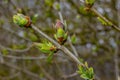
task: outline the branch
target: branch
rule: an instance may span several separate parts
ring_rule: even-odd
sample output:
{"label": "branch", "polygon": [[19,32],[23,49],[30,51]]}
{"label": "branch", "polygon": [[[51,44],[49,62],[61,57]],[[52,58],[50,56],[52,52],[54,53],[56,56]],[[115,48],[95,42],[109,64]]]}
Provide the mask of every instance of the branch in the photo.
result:
{"label": "branch", "polygon": [[71,58],[74,60],[72,61],[74,61],[78,64],[84,66],[84,64],[77,59],[73,54],[73,53],[68,50],[65,46],[62,46],[54,40],[48,36],[40,30],[35,26],[32,24],[31,27],[37,32],[45,38],[54,44],[57,48],[61,50],[67,55]]}
{"label": "branch", "polygon": [[9,55],[1,55],[0,53],[0,56],[8,58],[16,59],[21,60],[21,59],[24,60],[35,60],[46,59],[46,57],[44,56],[34,57],[29,57],[31,56],[27,57],[29,56],[24,57],[26,56],[22,57],[15,56]]}
{"label": "branch", "polygon": [[3,63],[4,61],[1,51],[0,53],[0,63]]}
{"label": "branch", "polygon": [[79,74],[76,72],[73,73],[68,75],[61,76],[66,79],[68,78],[71,78],[77,76]]}
{"label": "branch", "polygon": [[74,53],[76,57],[78,57],[78,53],[76,49],[73,45],[71,41],[70,36],[68,36],[68,42]]}

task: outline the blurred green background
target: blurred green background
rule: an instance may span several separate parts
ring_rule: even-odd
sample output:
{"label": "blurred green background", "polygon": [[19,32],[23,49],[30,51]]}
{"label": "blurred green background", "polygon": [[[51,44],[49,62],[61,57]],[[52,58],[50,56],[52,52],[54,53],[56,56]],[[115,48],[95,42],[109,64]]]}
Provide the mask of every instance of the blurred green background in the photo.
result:
{"label": "blurred green background", "polygon": [[[105,26],[100,23],[92,12],[86,12],[84,9],[84,5],[78,0],[0,0],[0,63],[0,80],[82,80],[78,74],[76,74],[77,67],[75,63],[69,59],[70,58],[65,55],[64,55],[62,51],[58,51],[54,56],[51,65],[46,62],[47,55],[42,53],[43,52],[38,51],[38,49],[34,47],[30,48],[32,42],[40,42],[45,39],[44,38],[30,28],[26,29],[27,28],[21,28],[14,24],[12,20],[12,16],[18,12],[20,12],[28,16],[30,16],[34,24],[40,29],[48,35],[53,38],[53,35],[55,31],[53,27],[53,23],[54,25],[59,18],[58,12],[61,12],[63,16],[64,20],[66,20],[68,33],[71,35],[76,34],[77,41],[74,44],[75,48],[76,48],[79,55],[79,59],[82,61],[87,61],[89,65],[93,67],[95,71],[95,73],[98,77],[101,80],[117,80],[116,77],[116,72],[120,72],[115,68],[119,69],[120,65],[119,63],[120,61],[119,57],[120,57],[119,51],[120,45],[120,33],[110,26]],[[119,26],[120,20],[119,22],[120,12],[120,1],[118,0],[96,0],[94,6],[97,10],[99,12],[114,23],[115,24]],[[72,51],[67,41],[65,44],[70,51]]]}

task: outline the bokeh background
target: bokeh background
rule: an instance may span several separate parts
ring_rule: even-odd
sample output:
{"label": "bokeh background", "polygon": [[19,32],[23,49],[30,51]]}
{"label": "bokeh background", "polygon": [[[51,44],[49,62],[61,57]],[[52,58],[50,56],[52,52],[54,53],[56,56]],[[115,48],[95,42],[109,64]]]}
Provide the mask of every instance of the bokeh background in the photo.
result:
{"label": "bokeh background", "polygon": [[[120,60],[120,56],[119,52],[120,46],[120,33],[112,27],[110,26],[105,26],[103,25],[99,22],[94,14],[90,12],[87,13],[84,9],[83,3],[82,3],[78,0],[0,0],[0,80],[82,80],[78,74],[76,73],[77,69],[76,63],[73,62],[70,58],[65,55],[64,55],[62,51],[58,51],[54,56],[51,64],[46,63],[46,59],[48,55],[41,52],[36,48],[34,47],[31,48],[32,42],[40,42],[45,39],[44,38],[33,30],[29,28],[28,29],[24,28],[20,28],[20,27],[13,23],[12,18],[15,13],[20,12],[31,17],[31,18],[36,26],[52,38],[55,31],[53,27],[53,25],[59,17],[58,12],[62,13],[63,17],[67,24],[67,28],[69,35],[76,34],[77,41],[74,45],[77,51],[79,56],[78,56],[81,61],[87,61],[89,65],[93,67],[95,71],[95,74],[98,76],[99,80],[117,80],[116,75],[118,77],[119,70],[120,64],[119,65]],[[97,10],[99,12],[118,26],[120,25],[120,1],[118,0],[96,0],[94,6]],[[69,45],[66,41],[65,46],[71,51],[72,51]]]}

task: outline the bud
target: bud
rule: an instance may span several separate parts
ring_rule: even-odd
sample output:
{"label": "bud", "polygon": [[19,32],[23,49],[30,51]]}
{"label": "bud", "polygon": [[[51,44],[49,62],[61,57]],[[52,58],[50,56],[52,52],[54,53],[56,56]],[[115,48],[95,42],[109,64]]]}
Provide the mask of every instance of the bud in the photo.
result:
{"label": "bud", "polygon": [[31,23],[31,21],[29,17],[27,16],[25,16],[22,14],[17,13],[17,14],[13,16],[13,22],[21,27],[30,27]]}
{"label": "bud", "polygon": [[52,59],[54,54],[57,50],[57,49],[52,43],[45,41],[42,43],[34,43],[34,44],[41,52],[48,53],[47,62],[50,63]]}
{"label": "bud", "polygon": [[63,23],[59,20],[57,20],[55,27],[56,29],[63,28],[61,29],[65,30],[65,27]]}
{"label": "bud", "polygon": [[85,7],[86,5],[85,10],[87,11],[91,10],[90,9],[94,4],[95,0],[85,0]]}
{"label": "bud", "polygon": [[34,44],[41,52],[48,53],[53,53],[57,51],[57,48],[51,43],[46,41],[42,43],[34,43]]}
{"label": "bud", "polygon": [[58,28],[56,34],[54,36],[57,41],[61,44],[62,44],[67,40],[67,36],[68,36],[67,32],[65,32],[62,28]]}

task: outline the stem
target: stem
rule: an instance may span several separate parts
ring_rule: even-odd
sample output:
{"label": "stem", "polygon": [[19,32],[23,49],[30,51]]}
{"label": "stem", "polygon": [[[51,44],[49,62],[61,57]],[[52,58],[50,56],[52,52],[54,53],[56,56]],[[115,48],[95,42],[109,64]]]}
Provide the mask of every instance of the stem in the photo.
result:
{"label": "stem", "polygon": [[68,36],[68,42],[74,53],[77,58],[78,56],[78,54],[76,49],[73,45],[71,41],[70,36]]}

